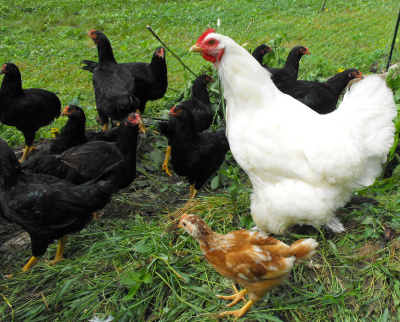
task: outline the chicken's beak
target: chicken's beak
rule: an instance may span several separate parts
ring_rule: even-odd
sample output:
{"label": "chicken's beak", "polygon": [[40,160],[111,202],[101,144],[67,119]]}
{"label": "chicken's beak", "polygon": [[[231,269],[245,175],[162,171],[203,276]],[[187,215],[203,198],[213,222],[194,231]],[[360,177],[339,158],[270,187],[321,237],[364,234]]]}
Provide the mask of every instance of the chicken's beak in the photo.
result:
{"label": "chicken's beak", "polygon": [[182,224],[182,220],[189,215],[185,214],[183,214],[178,225],[178,228],[184,228]]}
{"label": "chicken's beak", "polygon": [[204,49],[196,45],[193,45],[190,49],[189,51],[192,52],[202,52],[203,50]]}
{"label": "chicken's beak", "polygon": [[68,116],[69,114],[68,115],[68,110],[69,106],[67,106],[62,112],[59,117],[64,116]]}

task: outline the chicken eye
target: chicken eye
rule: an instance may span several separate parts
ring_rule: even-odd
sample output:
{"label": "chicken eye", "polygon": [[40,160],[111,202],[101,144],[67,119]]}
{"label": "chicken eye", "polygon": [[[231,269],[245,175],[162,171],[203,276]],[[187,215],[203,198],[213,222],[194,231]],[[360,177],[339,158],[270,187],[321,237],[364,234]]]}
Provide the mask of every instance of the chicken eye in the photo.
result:
{"label": "chicken eye", "polygon": [[209,43],[209,45],[214,45],[215,43],[215,41],[214,40],[210,40]]}
{"label": "chicken eye", "polygon": [[184,224],[182,225],[186,227],[186,223],[182,223]]}

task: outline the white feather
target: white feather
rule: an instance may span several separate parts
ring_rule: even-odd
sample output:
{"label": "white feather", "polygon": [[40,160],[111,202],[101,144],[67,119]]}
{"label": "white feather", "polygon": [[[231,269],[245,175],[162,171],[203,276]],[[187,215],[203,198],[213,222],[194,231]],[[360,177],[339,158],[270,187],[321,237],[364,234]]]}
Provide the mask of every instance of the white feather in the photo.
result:
{"label": "white feather", "polygon": [[325,115],[320,115],[298,101],[278,90],[270,79],[270,74],[244,49],[228,37],[212,33],[205,38],[216,38],[219,42],[219,47],[225,51],[221,59],[215,63],[224,88],[224,94],[227,101],[227,135],[232,153],[238,163],[250,177],[254,191],[251,198],[251,213],[254,221],[259,229],[277,234],[282,233],[292,224],[326,225],[336,232],[345,230],[335,215],[335,211],[346,203],[354,190],[372,184],[381,171],[381,167],[393,142],[394,134],[393,118],[397,115],[392,93],[386,86],[385,82],[377,76],[370,76],[354,85],[346,94],[343,101],[335,112]]}

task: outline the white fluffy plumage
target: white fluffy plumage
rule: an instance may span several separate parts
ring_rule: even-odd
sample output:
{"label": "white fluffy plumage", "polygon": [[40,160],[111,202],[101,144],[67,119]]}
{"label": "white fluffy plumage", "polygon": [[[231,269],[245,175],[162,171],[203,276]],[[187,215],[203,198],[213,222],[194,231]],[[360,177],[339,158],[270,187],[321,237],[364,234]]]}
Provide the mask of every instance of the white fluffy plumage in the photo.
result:
{"label": "white fluffy plumage", "polygon": [[393,120],[397,113],[392,94],[380,76],[370,76],[354,85],[345,95],[343,101],[337,110],[327,115],[320,115],[298,101],[278,90],[270,79],[270,74],[244,49],[228,37],[212,32],[202,36],[191,50],[200,51],[205,59],[213,61],[223,85],[225,98],[227,102],[227,135],[232,153],[238,163],[249,176],[253,186],[253,193],[251,197],[251,214],[255,223],[260,230],[277,234],[281,234],[293,224],[308,224],[316,226],[327,226],[335,232],[340,232],[345,229],[335,215],[335,211],[349,200],[354,190],[371,185],[382,170],[382,164],[385,160],[394,140],[394,127]]}

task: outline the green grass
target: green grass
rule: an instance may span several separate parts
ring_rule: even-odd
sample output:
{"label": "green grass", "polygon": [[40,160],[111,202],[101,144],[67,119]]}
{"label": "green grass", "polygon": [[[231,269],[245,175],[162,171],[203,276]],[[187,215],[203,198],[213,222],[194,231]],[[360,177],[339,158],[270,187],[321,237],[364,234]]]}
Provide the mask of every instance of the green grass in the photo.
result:
{"label": "green grass", "polygon": [[[378,68],[384,68],[398,12],[398,1],[327,1],[326,10],[321,11],[322,1],[212,1],[125,1],[59,1],[3,0],[0,5],[1,62],[13,61],[21,67],[24,87],[41,87],[57,92],[64,105],[77,100],[88,114],[88,125],[96,128],[94,98],[90,75],[79,69],[81,59],[97,59],[94,43],[85,34],[92,28],[102,29],[111,40],[117,60],[123,62],[139,60],[148,61],[159,43],[146,28],[147,23],[194,72],[212,72],[212,66],[197,55],[189,54],[188,50],[206,27],[216,27],[217,18],[221,19],[220,32],[230,36],[250,50],[263,42],[275,45],[284,58],[292,46],[300,44],[306,45],[312,53],[301,61],[300,78],[319,79],[336,73],[339,68],[358,68],[365,74],[376,61]],[[102,318],[112,315],[118,321],[215,321],[217,315],[225,310],[225,303],[214,296],[231,292],[231,282],[216,273],[205,260],[195,239],[176,228],[177,223],[172,216],[178,217],[189,190],[185,180],[176,176],[168,178],[159,170],[166,142],[162,137],[149,135],[142,139],[142,150],[138,162],[139,175],[130,188],[116,195],[106,209],[102,219],[94,222],[78,234],[71,235],[66,250],[67,259],[52,267],[43,262],[55,256],[56,243],[52,244],[42,260],[29,273],[17,274],[30,256],[30,244],[18,250],[13,246],[0,255],[0,271],[4,274],[15,273],[13,279],[0,279],[0,321],[87,321],[95,315]],[[347,229],[346,233],[338,235],[308,227],[296,228],[281,238],[287,244],[303,237],[314,237],[319,243],[317,255],[309,262],[294,269],[289,279],[266,295],[242,320],[249,321],[398,321],[400,317],[400,242],[398,234],[387,243],[382,243],[385,225],[400,231],[400,201],[397,178],[380,181],[361,193],[379,199],[380,205],[340,211],[339,216]],[[237,229],[253,227],[249,211],[249,182],[229,156],[221,170],[201,193],[198,204],[188,211],[198,214],[216,231],[222,233]],[[168,52],[169,86],[165,99],[150,103],[145,113],[151,128],[155,127],[156,120],[166,116],[166,112],[182,94],[187,95],[193,76]],[[18,226],[0,220],[0,239],[2,243],[23,232]],[[0,135],[15,146],[22,144],[22,136],[12,128],[0,125]],[[62,127],[66,119],[61,119],[38,133],[37,139],[50,136],[50,126]],[[214,108],[219,108],[218,83],[212,88]],[[392,61],[400,60],[397,43]],[[278,53],[273,61],[282,65]]]}
{"label": "green grass", "polygon": [[[220,32],[228,35],[250,50],[262,43],[276,44],[276,39],[283,39],[278,45],[284,50],[283,59],[294,45],[306,45],[312,54],[301,61],[300,78],[310,79],[330,76],[338,72],[338,68],[358,68],[365,74],[375,62],[380,69],[387,64],[383,55],[388,54],[397,16],[398,2],[394,0],[365,1],[328,1],[324,11],[320,0],[312,0],[292,3],[288,1],[225,1],[223,5],[212,1],[130,1],[66,1],[44,0],[39,3],[32,0],[3,0],[0,6],[0,30],[1,40],[0,62],[12,61],[20,67],[24,87],[41,87],[57,92],[64,106],[75,100],[88,111],[89,126],[95,126],[95,106],[90,74],[78,68],[82,59],[97,59],[97,51],[91,39],[85,35],[93,28],[102,29],[111,41],[118,62],[139,61],[149,61],[154,50],[160,44],[145,27],[149,24],[172,50],[196,73],[211,70],[211,65],[198,56],[187,51],[207,27],[214,27]],[[146,116],[158,116],[168,103],[182,88],[182,83],[194,77],[168,52],[167,59],[169,71],[169,89],[165,99],[149,104]],[[0,129],[2,136],[15,145],[22,143],[22,135],[3,125]],[[38,132],[38,137],[50,137],[50,126]],[[61,128],[66,120],[61,118],[52,125]],[[400,57],[397,46],[392,60],[397,61]],[[222,26],[217,27],[218,18]]]}

